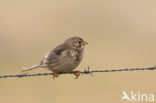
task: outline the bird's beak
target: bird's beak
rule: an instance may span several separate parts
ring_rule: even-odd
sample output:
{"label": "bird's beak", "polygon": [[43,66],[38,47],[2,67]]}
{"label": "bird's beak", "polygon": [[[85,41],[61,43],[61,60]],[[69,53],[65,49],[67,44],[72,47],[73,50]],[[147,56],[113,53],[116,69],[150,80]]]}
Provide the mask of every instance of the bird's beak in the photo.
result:
{"label": "bird's beak", "polygon": [[82,45],[85,46],[88,44],[88,43],[84,41],[83,43],[82,41]]}

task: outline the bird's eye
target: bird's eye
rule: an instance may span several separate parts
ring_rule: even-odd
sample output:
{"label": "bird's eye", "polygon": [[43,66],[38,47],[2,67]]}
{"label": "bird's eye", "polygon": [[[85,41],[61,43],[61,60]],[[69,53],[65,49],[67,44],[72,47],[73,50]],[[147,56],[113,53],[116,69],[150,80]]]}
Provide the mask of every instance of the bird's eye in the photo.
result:
{"label": "bird's eye", "polygon": [[79,41],[79,45],[80,44],[83,42]]}

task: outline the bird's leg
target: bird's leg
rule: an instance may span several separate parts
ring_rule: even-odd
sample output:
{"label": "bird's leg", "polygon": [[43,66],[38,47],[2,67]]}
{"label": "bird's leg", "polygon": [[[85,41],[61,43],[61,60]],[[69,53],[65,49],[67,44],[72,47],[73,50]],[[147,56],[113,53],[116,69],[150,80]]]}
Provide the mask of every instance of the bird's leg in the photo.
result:
{"label": "bird's leg", "polygon": [[72,71],[76,77],[73,79],[78,79],[78,78],[80,75],[80,71],[78,70],[74,71]]}
{"label": "bird's leg", "polygon": [[57,78],[59,75],[59,73],[58,72],[54,72],[53,70],[53,79]]}

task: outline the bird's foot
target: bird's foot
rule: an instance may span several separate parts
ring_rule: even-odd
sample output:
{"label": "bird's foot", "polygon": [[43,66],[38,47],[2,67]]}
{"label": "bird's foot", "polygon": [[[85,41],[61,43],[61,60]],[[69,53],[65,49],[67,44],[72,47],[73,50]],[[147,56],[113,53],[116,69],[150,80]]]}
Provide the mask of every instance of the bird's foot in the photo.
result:
{"label": "bird's foot", "polygon": [[73,79],[78,79],[78,78],[80,75],[80,70],[75,70],[77,71],[73,71],[73,72],[76,77]]}
{"label": "bird's foot", "polygon": [[53,70],[53,79],[57,78],[59,75],[59,73],[58,72],[54,72]]}

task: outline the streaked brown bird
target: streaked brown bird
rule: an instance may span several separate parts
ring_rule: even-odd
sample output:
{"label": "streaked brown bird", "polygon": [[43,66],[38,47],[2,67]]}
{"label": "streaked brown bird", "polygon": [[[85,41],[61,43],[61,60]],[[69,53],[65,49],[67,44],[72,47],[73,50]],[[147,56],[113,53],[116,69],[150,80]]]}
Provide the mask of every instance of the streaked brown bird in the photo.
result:
{"label": "streaked brown bird", "polygon": [[40,63],[40,64],[35,65],[29,68],[24,68],[24,70],[22,72],[28,71],[36,68],[45,68],[53,72],[53,78],[55,78],[59,76],[59,73],[72,72],[76,75],[76,76],[75,80],[76,79],[79,77],[80,73],[80,71],[79,70],[73,71],[78,66],[82,60],[84,51],[82,50],[84,50],[84,46],[88,44],[88,43],[81,38],[79,37],[72,37],[66,40],[61,44],[59,45],[50,52],[45,55],[45,56]]}

